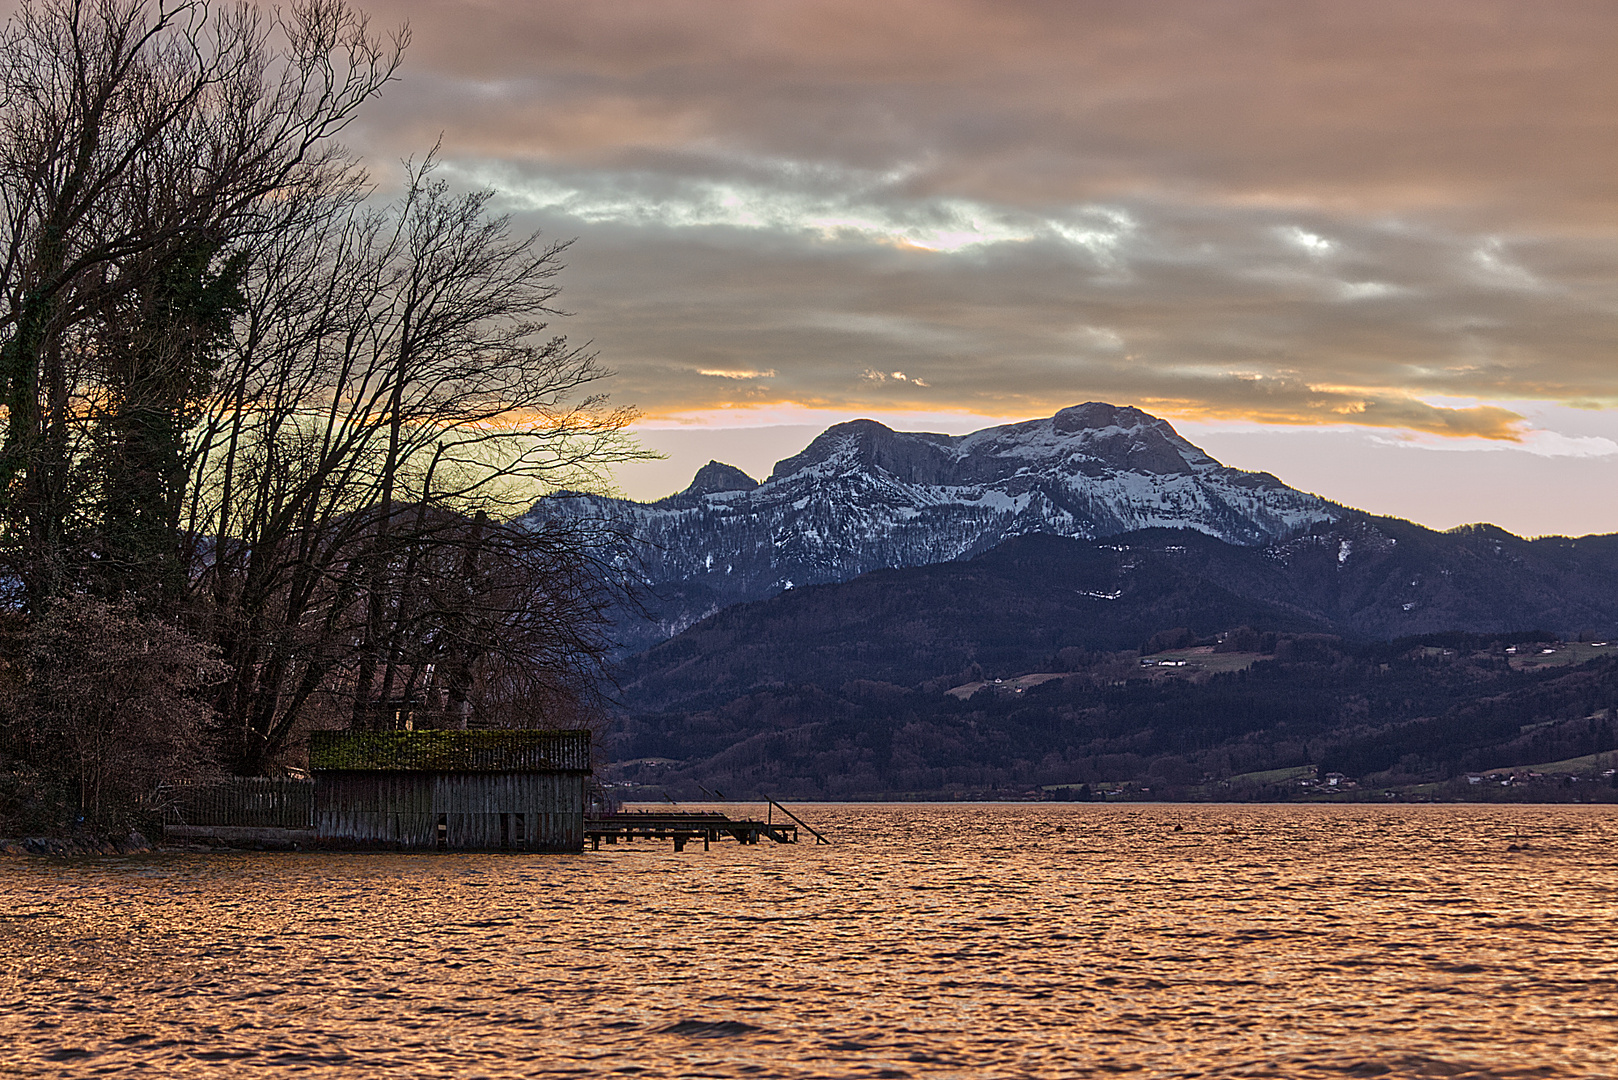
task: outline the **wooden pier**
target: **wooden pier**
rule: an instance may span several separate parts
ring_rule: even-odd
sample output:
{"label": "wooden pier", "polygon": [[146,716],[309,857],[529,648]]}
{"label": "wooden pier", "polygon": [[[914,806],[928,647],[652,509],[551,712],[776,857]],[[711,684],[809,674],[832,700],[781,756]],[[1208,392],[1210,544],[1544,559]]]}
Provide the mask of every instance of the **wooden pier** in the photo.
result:
{"label": "wooden pier", "polygon": [[[713,843],[728,837],[742,844],[756,844],[766,837],[778,844],[798,843],[800,827],[813,835],[818,844],[830,843],[823,835],[773,800],[769,800],[773,812],[764,820],[735,819],[714,811],[694,812],[674,810],[639,811],[586,814],[584,834],[594,850],[599,850],[603,842],[609,845],[637,840],[672,840],[675,852],[682,852],[690,841],[701,839],[705,851]],[[791,821],[774,822],[773,809],[780,809]]]}

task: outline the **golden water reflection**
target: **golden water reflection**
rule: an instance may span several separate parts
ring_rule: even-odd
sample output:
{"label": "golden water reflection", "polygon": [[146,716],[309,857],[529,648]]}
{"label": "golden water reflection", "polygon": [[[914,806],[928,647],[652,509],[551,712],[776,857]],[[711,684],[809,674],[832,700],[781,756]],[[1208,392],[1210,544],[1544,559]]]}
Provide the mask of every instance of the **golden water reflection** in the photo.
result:
{"label": "golden water reflection", "polygon": [[179,855],[63,862],[15,858],[0,861],[0,1074],[487,1076],[614,1075],[748,1077],[1370,1076],[1591,1077],[1618,1075],[1618,823],[1612,807],[1102,806],[1098,805],[812,806],[804,814],[836,839],[835,847],[716,844],[710,852],[641,843],[575,856],[275,854]]}

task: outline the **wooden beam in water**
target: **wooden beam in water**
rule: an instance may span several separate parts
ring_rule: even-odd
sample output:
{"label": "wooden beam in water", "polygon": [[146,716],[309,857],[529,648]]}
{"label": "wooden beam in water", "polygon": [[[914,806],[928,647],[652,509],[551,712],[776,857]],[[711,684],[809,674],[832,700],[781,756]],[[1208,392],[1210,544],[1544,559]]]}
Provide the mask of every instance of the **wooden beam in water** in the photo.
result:
{"label": "wooden beam in water", "polygon": [[795,814],[772,798],[766,797],[768,802],[772,807],[780,809],[794,821],[815,836],[818,844],[830,845],[830,842],[822,834],[804,822]]}

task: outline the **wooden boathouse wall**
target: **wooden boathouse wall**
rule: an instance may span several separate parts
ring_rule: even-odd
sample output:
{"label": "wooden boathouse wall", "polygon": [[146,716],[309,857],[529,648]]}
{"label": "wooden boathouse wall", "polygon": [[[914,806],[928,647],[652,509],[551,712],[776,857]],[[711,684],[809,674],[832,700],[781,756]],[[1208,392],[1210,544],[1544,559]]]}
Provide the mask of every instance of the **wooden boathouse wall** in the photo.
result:
{"label": "wooden boathouse wall", "polygon": [[534,851],[581,851],[585,841],[584,812],[586,778],[589,774],[590,735],[587,730],[449,730],[311,733],[310,763],[314,781],[314,828],[321,846],[414,849],[504,849]]}

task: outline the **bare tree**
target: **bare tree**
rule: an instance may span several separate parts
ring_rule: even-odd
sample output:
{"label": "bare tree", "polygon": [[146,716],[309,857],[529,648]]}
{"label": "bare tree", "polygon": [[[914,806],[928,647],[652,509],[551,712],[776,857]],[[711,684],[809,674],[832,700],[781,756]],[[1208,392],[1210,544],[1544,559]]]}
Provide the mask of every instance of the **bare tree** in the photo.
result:
{"label": "bare tree", "polygon": [[[332,203],[265,247],[247,276],[245,309],[234,350],[216,380],[217,393],[196,433],[187,532],[199,546],[193,596],[210,621],[234,674],[221,702],[238,768],[256,768],[281,748],[307,708],[345,686],[351,722],[364,727],[371,709],[422,683],[400,672],[437,662],[405,648],[411,640],[436,639],[447,669],[523,654],[536,681],[577,684],[605,650],[598,632],[603,613],[577,528],[516,529],[508,520],[545,491],[589,482],[596,469],[638,454],[622,435],[634,413],[609,408],[588,390],[606,374],[591,351],[546,333],[565,245],[512,234],[506,219],[489,213],[489,193],[456,196],[432,177],[430,161],[409,173],[398,204],[381,212]],[[463,594],[443,585],[457,574],[528,577],[528,600],[542,608],[518,619],[513,585],[487,591],[483,614],[471,620]],[[501,631],[491,645],[490,613],[498,609]]]}
{"label": "bare tree", "polygon": [[[0,456],[0,522],[7,552],[30,607],[73,589],[75,528],[85,523],[87,405],[125,424],[102,424],[102,462],[112,461],[111,481],[134,479],[159,503],[174,505],[175,439],[150,429],[152,411],[183,415],[206,387],[209,348],[219,326],[201,310],[227,300],[244,263],[233,256],[248,240],[282,228],[288,192],[353,187],[359,174],[333,138],[393,75],[406,39],[402,31],[385,45],[343,0],[299,0],[283,16],[240,5],[214,7],[205,0],[40,0],[24,3],[0,35],[0,211],[4,249],[0,251],[0,394],[7,416]],[[176,328],[178,346],[165,343],[164,319]],[[129,509],[105,506],[116,520]]]}
{"label": "bare tree", "polygon": [[371,207],[366,177],[333,139],[393,75],[408,33],[383,41],[345,0],[296,0],[285,15],[195,0],[27,0],[0,37],[0,214],[0,392],[6,427],[0,453],[0,580],[18,583],[21,607],[42,618],[55,598],[96,594],[170,620],[215,647],[227,674],[212,694],[223,754],[236,771],[264,772],[308,724],[374,725],[393,702],[408,702],[434,724],[569,722],[588,714],[604,647],[599,541],[566,521],[522,528],[513,517],[557,486],[591,486],[605,464],[639,455],[623,436],[633,412],[610,408],[593,388],[606,374],[593,353],[549,332],[565,245],[514,234],[484,192],[457,196],[433,176],[432,157],[407,171],[403,194],[392,207]]}
{"label": "bare tree", "polygon": [[30,756],[78,787],[80,812],[94,824],[107,825],[120,809],[137,806],[161,784],[192,780],[211,767],[213,759],[211,711],[197,693],[224,672],[208,648],[164,620],[140,618],[129,606],[82,598],[54,602],[29,628],[14,695],[5,705],[8,743],[31,750]]}

